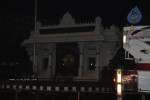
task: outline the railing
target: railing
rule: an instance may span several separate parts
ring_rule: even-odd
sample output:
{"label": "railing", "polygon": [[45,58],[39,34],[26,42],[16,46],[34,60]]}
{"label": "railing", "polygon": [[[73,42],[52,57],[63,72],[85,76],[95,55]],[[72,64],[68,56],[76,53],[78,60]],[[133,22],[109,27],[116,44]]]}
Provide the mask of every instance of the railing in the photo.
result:
{"label": "railing", "polygon": [[[0,99],[2,95],[3,96],[2,99],[5,100],[13,100],[12,97],[15,98],[16,94],[20,100],[25,100],[26,97],[27,99],[28,100],[52,100],[50,99],[57,100],[77,100],[77,96],[79,92],[80,94],[80,100],[92,100],[90,99],[98,100],[102,99],[103,100],[115,100],[117,99],[116,96],[115,84],[111,82],[104,82],[98,81],[100,82],[92,81],[69,81],[55,80],[51,81],[43,80],[7,80],[3,81],[0,81]],[[150,94],[148,93],[140,93],[133,91],[135,92],[127,92],[123,91],[123,100],[149,100]]]}
{"label": "railing", "polygon": [[75,92],[75,91],[92,92],[92,91],[95,92],[114,92],[115,90],[115,84],[112,82],[104,82],[90,81],[92,80],[86,81],[73,81],[57,80],[23,80],[18,79],[14,80],[0,81],[0,89],[5,90],[3,89],[16,90],[29,90],[46,91],[71,91]]}

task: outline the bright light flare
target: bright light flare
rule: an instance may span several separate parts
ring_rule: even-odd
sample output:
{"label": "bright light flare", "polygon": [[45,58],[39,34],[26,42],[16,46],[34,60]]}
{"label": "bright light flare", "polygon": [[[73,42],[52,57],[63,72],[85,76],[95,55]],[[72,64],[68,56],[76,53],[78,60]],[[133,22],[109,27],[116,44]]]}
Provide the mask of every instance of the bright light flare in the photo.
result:
{"label": "bright light flare", "polygon": [[115,82],[116,80],[114,77],[113,81]]}
{"label": "bright light flare", "polygon": [[126,43],[126,36],[124,34],[123,39],[123,43]]}
{"label": "bright light flare", "polygon": [[121,84],[117,84],[117,95],[120,96],[122,95],[122,89]]}
{"label": "bright light flare", "polygon": [[121,73],[121,69],[118,69],[117,72],[117,83],[121,83],[122,77]]}

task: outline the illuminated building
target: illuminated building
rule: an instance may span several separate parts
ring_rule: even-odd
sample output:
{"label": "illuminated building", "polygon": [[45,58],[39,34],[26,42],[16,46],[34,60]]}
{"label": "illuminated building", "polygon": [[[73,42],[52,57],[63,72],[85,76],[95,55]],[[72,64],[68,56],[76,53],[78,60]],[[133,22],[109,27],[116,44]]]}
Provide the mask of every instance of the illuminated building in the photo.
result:
{"label": "illuminated building", "polygon": [[120,46],[121,41],[120,40],[119,35],[120,37],[120,32],[118,28],[113,25],[109,28],[108,29],[103,27],[101,23],[101,19],[100,17],[96,17],[94,22],[88,23],[89,22],[83,23],[76,23],[76,21],[68,12],[63,15],[63,16],[58,25],[44,25],[43,23],[37,22],[37,29],[36,36],[34,31],[31,31],[31,33],[30,37],[23,42],[22,45],[26,47],[27,50],[30,57],[31,61],[33,61],[34,55],[33,44],[36,43],[35,56],[35,65],[37,65],[33,68],[39,79],[40,78],[50,78],[62,76],[69,77],[71,77],[75,79],[94,79],[98,80],[101,76],[101,72],[104,66],[108,65],[108,64],[110,60],[114,56],[115,52]]}

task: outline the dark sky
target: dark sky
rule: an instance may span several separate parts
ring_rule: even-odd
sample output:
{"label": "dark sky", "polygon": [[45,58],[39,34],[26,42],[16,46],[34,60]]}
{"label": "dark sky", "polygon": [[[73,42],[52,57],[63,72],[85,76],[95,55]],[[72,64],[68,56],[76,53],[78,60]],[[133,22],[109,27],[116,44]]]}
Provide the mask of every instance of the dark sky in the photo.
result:
{"label": "dark sky", "polygon": [[[114,24],[117,26],[122,27],[128,23],[127,18],[126,20],[127,15],[131,9],[137,5],[141,12],[143,16],[143,18],[141,22],[138,24],[149,24],[150,22],[149,17],[150,19],[150,7],[148,1],[149,0],[37,0],[38,2],[38,16],[37,14],[38,20],[39,20],[43,22],[46,21],[53,24],[54,23],[58,22],[64,13],[68,11],[76,20],[77,22],[92,21],[93,21],[96,16],[100,16],[103,20],[103,22],[102,22],[104,26],[109,26],[113,24]],[[34,6],[35,0],[4,0],[0,2],[1,7],[1,11],[12,12],[16,12],[22,14],[28,15],[34,17]]]}
{"label": "dark sky", "polygon": [[[37,6],[38,6],[37,13],[37,20],[38,20],[44,23],[55,24],[59,23],[59,22],[62,17],[62,15],[68,11],[71,15],[75,18],[76,22],[90,22],[94,21],[95,17],[100,16],[102,19],[102,23],[104,27],[109,27],[114,24],[115,25],[122,29],[122,27],[128,24],[129,24],[127,20],[127,16],[131,9],[137,5],[143,16],[143,19],[136,25],[148,25],[150,22],[150,8],[148,0],[97,0],[37,0],[38,1]],[[22,30],[16,29],[14,33],[13,30],[10,30],[11,28],[9,21],[6,20],[5,26],[3,24],[0,28],[4,30],[0,34],[1,47],[3,48],[3,50],[1,49],[0,54],[7,54],[9,57],[11,53],[14,58],[15,54],[14,52],[15,52],[19,55],[21,55],[17,53],[21,51],[21,50],[17,48],[20,47],[21,41],[23,41],[24,37],[24,33],[28,33],[32,30],[30,29]],[[32,18],[30,19],[33,19],[33,24],[34,22],[35,1],[35,0],[1,0],[0,5],[0,15],[2,11],[5,14],[13,13],[17,13],[17,15],[26,16],[24,17],[28,16]],[[7,28],[9,24],[9,29],[5,28],[6,25]],[[12,51],[12,50],[13,47],[13,52],[9,52]]]}

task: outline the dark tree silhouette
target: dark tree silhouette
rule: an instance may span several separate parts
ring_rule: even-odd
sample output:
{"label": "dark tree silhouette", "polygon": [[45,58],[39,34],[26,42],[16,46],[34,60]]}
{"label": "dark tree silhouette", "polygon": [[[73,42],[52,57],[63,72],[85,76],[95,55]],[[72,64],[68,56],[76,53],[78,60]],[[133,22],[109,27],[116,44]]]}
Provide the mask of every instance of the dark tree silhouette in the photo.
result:
{"label": "dark tree silhouette", "polygon": [[[119,68],[121,68],[122,69],[124,73],[128,70],[131,70],[136,69],[136,65],[134,60],[129,60],[125,59],[125,51],[122,47],[120,48],[119,48],[113,58],[111,59],[109,64],[107,65],[109,66],[104,66],[102,72],[101,71],[102,79],[105,81],[112,81],[116,73],[115,70]],[[131,55],[129,56],[133,58]]]}

